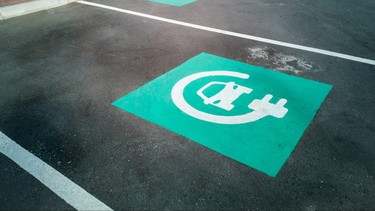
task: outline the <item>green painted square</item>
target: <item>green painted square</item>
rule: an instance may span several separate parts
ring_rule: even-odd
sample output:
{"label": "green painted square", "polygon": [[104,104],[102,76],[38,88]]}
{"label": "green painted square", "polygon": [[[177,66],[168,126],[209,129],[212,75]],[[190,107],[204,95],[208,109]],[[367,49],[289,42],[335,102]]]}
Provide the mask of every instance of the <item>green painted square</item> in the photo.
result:
{"label": "green painted square", "polygon": [[288,158],[306,129],[312,120],[321,104],[333,86],[297,77],[205,53],[201,53],[181,65],[114,102],[113,105],[184,136],[198,143],[271,176],[275,176]]}
{"label": "green painted square", "polygon": [[155,2],[169,5],[176,6],[183,6],[194,2],[197,0],[150,0],[148,1]]}

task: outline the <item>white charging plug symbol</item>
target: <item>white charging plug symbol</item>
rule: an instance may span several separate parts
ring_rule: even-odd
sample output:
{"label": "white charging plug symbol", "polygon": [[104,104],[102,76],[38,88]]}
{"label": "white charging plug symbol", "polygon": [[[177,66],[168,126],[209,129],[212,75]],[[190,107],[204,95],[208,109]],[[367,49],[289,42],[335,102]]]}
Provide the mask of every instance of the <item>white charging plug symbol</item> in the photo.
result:
{"label": "white charging plug symbol", "polygon": [[[208,71],[206,72],[201,72],[190,75],[177,82],[172,89],[171,96],[174,103],[178,108],[187,114],[198,119],[219,124],[242,124],[256,121],[267,116],[271,116],[277,118],[282,118],[287,114],[288,109],[284,107],[288,99],[282,98],[275,104],[269,102],[274,96],[270,94],[265,95],[262,99],[254,99],[247,107],[253,111],[241,115],[227,116],[210,114],[196,109],[187,102],[183,94],[185,87],[193,81],[197,80],[204,77],[219,76],[229,76],[247,80],[250,76],[247,74],[229,71]],[[234,82],[220,82],[214,81],[208,83],[197,91],[197,95],[203,99],[203,103],[207,105],[212,105],[218,107],[227,111],[231,111],[234,107],[233,103],[242,95],[251,93],[253,89],[239,85]],[[220,92],[208,98],[203,92],[211,86],[214,85],[224,85],[224,88]]]}
{"label": "white charging plug symbol", "polygon": [[258,112],[263,114],[266,116],[272,116],[278,118],[283,118],[289,110],[283,106],[287,103],[287,100],[283,98],[279,100],[276,104],[273,104],[269,102],[273,97],[272,95],[268,94],[262,99],[261,100],[257,99],[253,100],[247,107],[251,109],[255,111],[253,112]]}

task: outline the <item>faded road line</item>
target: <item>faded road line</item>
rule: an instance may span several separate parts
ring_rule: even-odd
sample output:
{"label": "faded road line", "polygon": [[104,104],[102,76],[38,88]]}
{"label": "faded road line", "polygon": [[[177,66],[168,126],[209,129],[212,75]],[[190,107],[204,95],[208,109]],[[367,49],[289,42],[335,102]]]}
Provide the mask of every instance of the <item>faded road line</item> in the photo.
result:
{"label": "faded road line", "polygon": [[230,31],[208,27],[189,23],[161,17],[137,12],[118,8],[110,6],[80,0],[76,2],[78,3],[93,6],[106,9],[128,14],[142,17],[160,21],[174,24],[188,27],[221,34],[252,40],[267,43],[301,50],[320,54],[344,59],[372,65],[375,65],[375,60],[372,60],[364,58],[349,55],[321,49],[299,45],[280,41],[259,37]]}
{"label": "faded road line", "polygon": [[60,197],[72,206],[78,210],[113,210],[97,199],[79,186],[57,171],[37,157],[32,154],[26,150],[9,138],[4,134],[0,131],[0,152],[12,160],[21,167],[37,179]]}

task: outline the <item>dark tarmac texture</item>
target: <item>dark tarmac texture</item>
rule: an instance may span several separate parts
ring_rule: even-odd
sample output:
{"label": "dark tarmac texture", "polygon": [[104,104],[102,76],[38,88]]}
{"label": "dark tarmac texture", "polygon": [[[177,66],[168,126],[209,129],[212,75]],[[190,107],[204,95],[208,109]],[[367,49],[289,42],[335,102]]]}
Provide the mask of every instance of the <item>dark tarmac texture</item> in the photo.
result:
{"label": "dark tarmac texture", "polygon": [[[0,22],[0,131],[96,197],[113,209],[180,209],[187,210],[288,209],[307,210],[326,209],[375,210],[375,66],[346,60],[170,24],[80,4],[72,3],[67,6],[6,20]],[[301,77],[333,85],[332,89],[287,162],[275,178],[237,162],[174,133],[114,107],[112,102],[163,74],[201,52],[205,52]],[[317,1],[203,0],[181,7],[173,7],[146,1],[95,0],[94,2],[196,24],[339,52],[375,60],[375,4],[372,0],[362,1]],[[0,210],[64,210],[73,208],[38,181],[6,157],[0,154]]]}

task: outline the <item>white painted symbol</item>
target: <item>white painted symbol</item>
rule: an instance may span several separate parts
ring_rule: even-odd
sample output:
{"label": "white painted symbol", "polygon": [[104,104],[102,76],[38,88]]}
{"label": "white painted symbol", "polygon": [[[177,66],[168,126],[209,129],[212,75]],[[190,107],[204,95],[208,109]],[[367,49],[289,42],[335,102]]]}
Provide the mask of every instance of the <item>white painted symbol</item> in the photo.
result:
{"label": "white painted symbol", "polygon": [[[249,94],[252,90],[250,88],[238,85],[233,82],[226,83],[220,82],[210,82],[203,87],[199,90],[197,92],[198,96],[199,96],[204,99],[204,103],[213,105],[226,110],[229,111],[233,109],[234,107],[233,102],[243,94]],[[220,92],[213,96],[209,98],[204,95],[202,91],[213,85],[225,85],[225,86]]]}
{"label": "white painted symbol", "polygon": [[[247,107],[253,111],[241,115],[229,116],[215,115],[200,111],[191,106],[184,98],[183,94],[185,87],[195,80],[206,77],[219,76],[229,76],[244,79],[249,79],[250,76],[247,74],[236,72],[220,70],[221,71],[211,71],[195,73],[184,78],[177,82],[172,89],[171,96],[174,103],[180,110],[193,117],[201,120],[221,124],[242,124],[256,121],[267,116],[272,116],[278,118],[283,118],[289,110],[283,106],[287,103],[287,99],[281,99],[275,104],[268,102],[274,97],[270,94],[265,95],[264,99],[254,99]],[[228,111],[234,108],[233,102],[238,99],[241,95],[250,93],[252,89],[230,82],[227,83],[214,81],[207,84],[197,91],[197,95],[201,97],[206,105],[210,104]],[[203,94],[203,91],[214,84],[225,85],[225,87],[218,93],[212,97],[208,97]]]}

